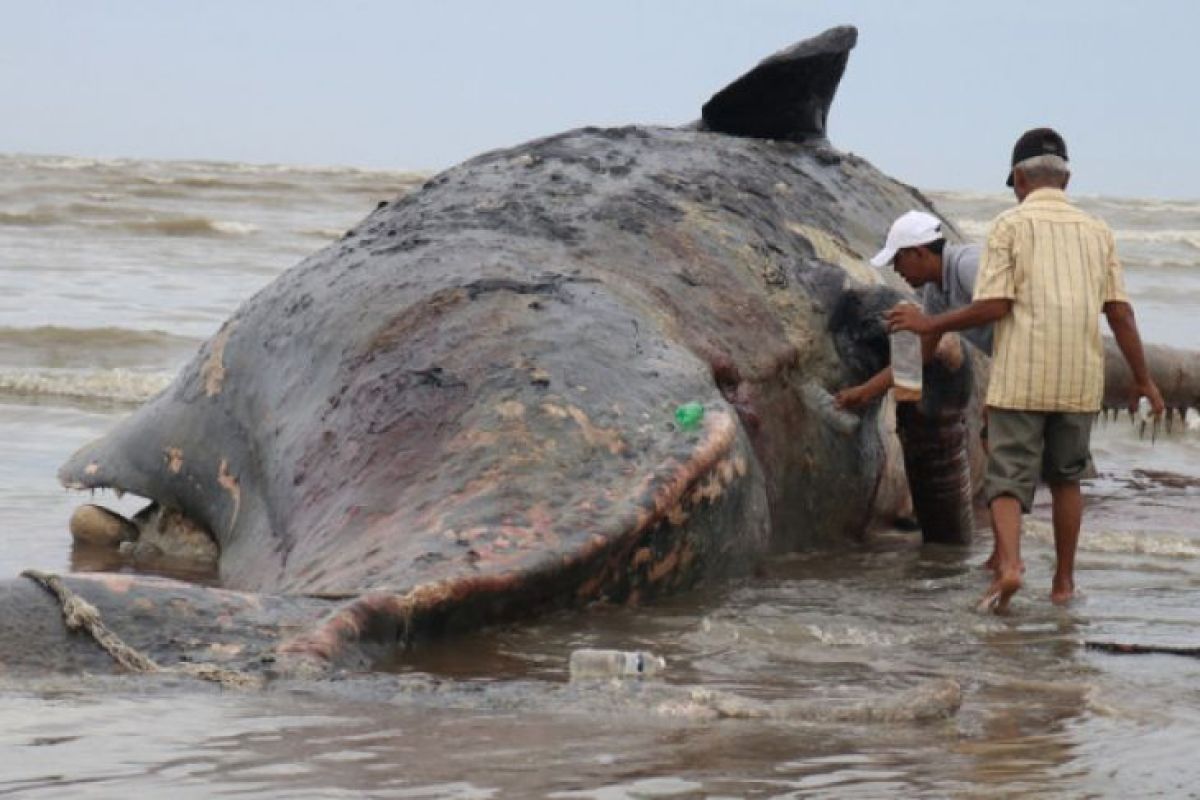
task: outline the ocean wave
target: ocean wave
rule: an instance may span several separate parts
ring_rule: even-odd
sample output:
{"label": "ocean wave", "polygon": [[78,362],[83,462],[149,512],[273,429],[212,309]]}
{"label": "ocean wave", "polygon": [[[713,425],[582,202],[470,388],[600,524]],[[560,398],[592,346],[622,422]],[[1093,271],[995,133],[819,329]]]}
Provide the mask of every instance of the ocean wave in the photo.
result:
{"label": "ocean wave", "polygon": [[57,326],[43,326],[27,328],[0,326],[0,361],[10,366],[59,367],[109,367],[160,364],[178,361],[195,351],[201,343],[200,339],[151,330],[138,330],[115,327],[91,328],[76,328]]}
{"label": "ocean wave", "polygon": [[211,227],[217,232],[221,234],[242,236],[256,233],[260,230],[259,226],[252,223],[246,223],[234,221],[222,221],[219,220],[211,222]]}
{"label": "ocean wave", "polygon": [[57,213],[63,222],[74,223],[82,219],[93,218],[119,220],[125,218],[137,216],[144,217],[153,211],[143,206],[134,206],[118,203],[111,200],[98,201],[87,199],[67,203],[63,206],[51,209],[47,209],[48,213]]}
{"label": "ocean wave", "polygon": [[1200,230],[1189,229],[1179,230],[1175,229],[1143,230],[1122,229],[1114,229],[1114,235],[1118,242],[1134,242],[1152,244],[1183,244],[1192,249],[1200,251]]}
{"label": "ocean wave", "polygon": [[76,400],[116,402],[126,404],[140,404],[153,397],[167,387],[174,378],[174,372],[139,372],[126,369],[94,370],[52,369],[0,370],[0,396],[23,398],[55,398]]}
{"label": "ocean wave", "polygon": [[104,224],[108,227],[143,234],[173,236],[245,236],[258,233],[260,228],[252,223],[185,216],[155,217],[146,207],[132,207],[103,203],[77,201],[58,206],[50,205],[37,207],[31,210],[14,212],[0,211],[0,225],[18,227],[46,227],[58,225],[75,225]]}
{"label": "ocean wave", "polygon": [[[131,178],[131,182],[145,185],[151,188],[150,192],[143,191],[138,193],[159,196],[193,195],[196,190],[238,190],[271,193],[284,193],[303,188],[301,184],[293,181],[253,179],[253,175],[237,173],[231,176],[217,175],[196,175],[174,176],[139,175]],[[169,191],[156,191],[165,188]]]}
{"label": "ocean wave", "polygon": [[850,625],[836,627],[807,624],[804,628],[811,638],[825,645],[833,647],[859,647],[892,646],[902,643],[912,643],[914,636],[899,636],[886,632],[855,627]]}
{"label": "ocean wave", "polygon": [[111,227],[140,234],[172,236],[246,236],[256,234],[260,229],[256,224],[233,221],[217,220],[201,217],[161,217],[115,223]]}
{"label": "ocean wave", "polygon": [[[1095,208],[1102,207],[1116,211],[1128,210],[1138,212],[1180,213],[1185,214],[1200,213],[1200,200],[1192,199],[1175,199],[1097,194],[1085,194],[1071,193],[1072,200],[1085,208]],[[926,189],[925,193],[936,202],[957,203],[986,203],[1009,207],[1015,204],[1015,199],[1011,191],[982,191],[960,190]]]}
{"label": "ocean wave", "polygon": [[1183,200],[1168,200],[1164,199],[1102,196],[1084,197],[1084,204],[1099,205],[1112,209],[1118,213],[1122,211],[1130,211],[1143,213],[1196,215],[1200,213],[1200,202]]}
{"label": "ocean wave", "polygon": [[328,240],[339,240],[346,232],[344,228],[314,228],[300,231],[299,234],[303,236],[318,238]]}
{"label": "ocean wave", "polygon": [[0,344],[19,344],[24,345],[47,344],[58,346],[84,344],[108,348],[127,346],[140,346],[183,343],[193,345],[197,340],[160,331],[131,329],[114,327],[96,328],[75,328],[59,326],[42,326],[33,328],[0,327]]}
{"label": "ocean wave", "polygon": [[[1112,554],[1128,554],[1161,556],[1173,558],[1200,558],[1200,541],[1182,536],[1157,533],[1136,533],[1088,529],[1080,539],[1079,551]],[[1023,526],[1028,537],[1051,546],[1054,542],[1053,527],[1047,522],[1027,518]]]}
{"label": "ocean wave", "polygon": [[[1190,251],[1200,251],[1200,229],[1168,229],[1148,230],[1114,227],[1113,232],[1117,243],[1155,245],[1183,245]],[[951,219],[957,227],[970,240],[982,242],[991,226],[992,219],[964,217]],[[1160,264],[1156,261],[1154,265],[1170,265],[1175,262],[1165,260]],[[1183,265],[1194,266],[1185,262]]]}
{"label": "ocean wave", "polygon": [[981,243],[986,236],[991,224],[991,219],[985,219],[960,218],[952,220],[954,224],[968,240]]}
{"label": "ocean wave", "polygon": [[19,227],[43,227],[57,224],[62,221],[62,215],[52,209],[43,209],[39,208],[31,211],[15,212],[8,212],[0,211],[0,225]]}
{"label": "ocean wave", "polygon": [[402,196],[418,189],[427,181],[430,175],[425,173],[398,173],[393,175],[363,176],[362,180],[343,180],[334,185],[337,190],[349,194],[365,194],[373,196],[381,196],[387,199],[398,195]]}
{"label": "ocean wave", "polygon": [[928,196],[936,202],[991,203],[1002,205],[1008,205],[1012,203],[1012,193],[990,192],[980,192],[948,190],[933,190],[927,192]]}
{"label": "ocean wave", "polygon": [[[1193,270],[1200,265],[1200,260],[1182,259],[1175,257],[1165,257],[1159,258],[1140,253],[1138,254],[1121,254],[1122,263],[1126,267],[1135,267],[1168,270]],[[1163,296],[1168,298],[1172,290],[1168,289]]]}
{"label": "ocean wave", "polygon": [[4,158],[19,163],[28,168],[65,171],[75,171],[92,170],[98,168],[109,168],[122,166],[132,162],[124,159],[108,159],[68,156],[39,155],[33,156],[11,155]]}
{"label": "ocean wave", "polygon": [[[0,154],[0,166],[10,169],[43,170],[63,172],[127,172],[131,181],[138,180],[165,184],[187,182],[196,187],[206,186],[233,177],[282,179],[290,184],[295,177],[340,178],[410,182],[423,181],[429,176],[425,171],[380,169],[342,165],[318,165],[238,162],[213,160],[168,160],[117,158],[102,158],[37,154]],[[261,187],[261,180],[254,183]]]}

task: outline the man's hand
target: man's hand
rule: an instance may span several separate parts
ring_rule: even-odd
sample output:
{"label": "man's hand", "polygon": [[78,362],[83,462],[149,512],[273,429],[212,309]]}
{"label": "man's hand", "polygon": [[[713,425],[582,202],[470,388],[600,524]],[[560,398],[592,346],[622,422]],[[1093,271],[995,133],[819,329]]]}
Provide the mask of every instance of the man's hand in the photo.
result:
{"label": "man's hand", "polygon": [[1165,409],[1165,404],[1160,391],[1155,383],[1148,378],[1143,382],[1136,383],[1134,389],[1134,395],[1130,400],[1129,411],[1135,411],[1139,398],[1145,396],[1150,401],[1152,412],[1155,417],[1161,417]]}
{"label": "man's hand", "polygon": [[867,384],[860,385],[844,389],[835,394],[834,401],[836,408],[846,411],[858,411],[866,407],[876,397],[869,389]]}
{"label": "man's hand", "polygon": [[891,367],[885,367],[864,383],[841,390],[834,397],[834,404],[837,409],[845,411],[862,411],[878,398],[885,394],[891,386],[893,377]]}
{"label": "man's hand", "polygon": [[919,307],[911,303],[905,302],[897,305],[885,313],[885,318],[888,324],[889,332],[908,330],[921,335],[935,333],[929,317],[924,314]]}

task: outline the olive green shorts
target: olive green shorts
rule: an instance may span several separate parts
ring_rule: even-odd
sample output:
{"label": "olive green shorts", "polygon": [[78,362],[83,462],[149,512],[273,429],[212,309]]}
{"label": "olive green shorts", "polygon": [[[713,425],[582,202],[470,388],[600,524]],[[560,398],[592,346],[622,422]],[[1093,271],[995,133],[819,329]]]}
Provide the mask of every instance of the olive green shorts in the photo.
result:
{"label": "olive green shorts", "polygon": [[1030,512],[1040,467],[1041,479],[1048,483],[1074,482],[1096,476],[1090,452],[1090,433],[1095,414],[1017,410],[991,407],[988,411],[988,458],[984,483],[984,497],[989,504],[998,496],[1009,495],[1018,499],[1024,512]]}

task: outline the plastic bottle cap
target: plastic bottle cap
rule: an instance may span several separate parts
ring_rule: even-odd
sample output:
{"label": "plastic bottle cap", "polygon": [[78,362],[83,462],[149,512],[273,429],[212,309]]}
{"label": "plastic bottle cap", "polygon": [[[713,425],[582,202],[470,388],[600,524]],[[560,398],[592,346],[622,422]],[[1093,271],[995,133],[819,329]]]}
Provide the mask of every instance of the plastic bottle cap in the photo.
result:
{"label": "plastic bottle cap", "polygon": [[676,424],[683,430],[687,431],[695,429],[702,420],[705,412],[704,406],[698,402],[693,401],[681,405],[676,408],[674,416]]}

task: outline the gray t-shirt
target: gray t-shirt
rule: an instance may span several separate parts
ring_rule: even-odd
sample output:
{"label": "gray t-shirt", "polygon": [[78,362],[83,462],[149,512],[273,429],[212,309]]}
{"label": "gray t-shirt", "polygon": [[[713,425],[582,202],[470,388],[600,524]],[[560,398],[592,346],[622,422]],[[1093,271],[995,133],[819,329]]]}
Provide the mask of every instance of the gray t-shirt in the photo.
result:
{"label": "gray t-shirt", "polygon": [[[928,316],[962,308],[972,303],[981,254],[981,245],[954,245],[948,243],[943,250],[942,279],[940,286],[933,283],[925,284],[923,296],[924,311]],[[988,355],[992,353],[993,326],[989,324],[963,330],[959,333],[972,344]]]}

